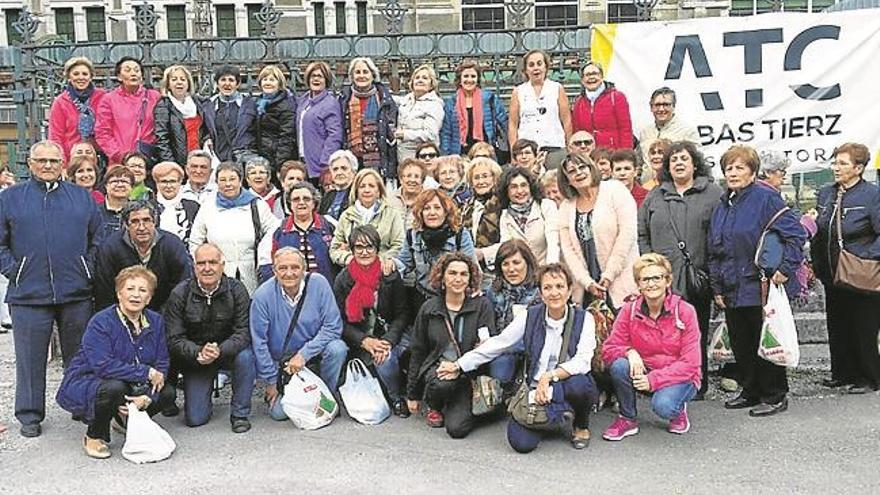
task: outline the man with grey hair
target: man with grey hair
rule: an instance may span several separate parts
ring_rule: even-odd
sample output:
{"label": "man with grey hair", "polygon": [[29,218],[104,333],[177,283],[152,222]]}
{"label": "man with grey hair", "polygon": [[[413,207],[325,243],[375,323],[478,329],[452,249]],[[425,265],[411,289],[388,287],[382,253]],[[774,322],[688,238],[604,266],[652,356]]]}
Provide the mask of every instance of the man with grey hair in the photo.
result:
{"label": "man with grey hair", "polygon": [[116,303],[115,278],[122,269],[139,264],[148,268],[156,275],[158,283],[148,307],[156,311],[161,311],[174,287],[183,280],[191,276],[191,263],[187,248],[181,239],[175,235],[158,228],[158,207],[150,200],[134,200],[127,203],[122,212],[122,229],[108,236],[98,249],[95,264],[95,309],[98,311]]}
{"label": "man with grey hair", "polygon": [[41,435],[41,424],[45,416],[46,362],[53,325],[57,323],[63,361],[66,366],[77,352],[86,324],[92,313],[91,255],[97,246],[97,232],[102,222],[96,204],[86,189],[60,179],[64,163],[61,145],[51,141],[41,141],[31,147],[28,162],[32,178],[7,188],[0,197],[0,272],[11,281],[6,297],[13,322],[16,372],[15,416],[21,424],[20,433],[27,438]]}
{"label": "man with grey hair", "polygon": [[214,176],[212,166],[212,158],[211,154],[203,150],[198,149],[189,152],[185,169],[187,180],[186,184],[182,185],[181,192],[182,198],[197,201],[200,205],[210,198],[213,198],[217,191],[217,187]]}
{"label": "man with grey hair", "polygon": [[280,395],[283,391],[282,369],[289,375],[295,374],[306,366],[318,368],[321,377],[331,391],[336,393],[338,379],[347,356],[348,348],[342,339],[342,321],[330,283],[319,273],[307,273],[305,256],[298,250],[291,247],[282,247],[273,254],[273,269],[274,277],[263,284],[254,292],[250,310],[250,328],[253,351],[255,357],[257,379],[266,384],[265,399],[269,406],[269,415],[276,420],[288,419],[281,406]]}

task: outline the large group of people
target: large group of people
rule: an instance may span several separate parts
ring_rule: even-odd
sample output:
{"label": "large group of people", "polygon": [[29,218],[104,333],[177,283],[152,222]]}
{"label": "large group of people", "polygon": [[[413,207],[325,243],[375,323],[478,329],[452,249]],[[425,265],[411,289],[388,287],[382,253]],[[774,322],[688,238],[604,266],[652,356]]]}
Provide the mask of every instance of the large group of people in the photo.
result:
{"label": "large group of people", "polygon": [[[56,402],[87,426],[82,447],[91,458],[108,458],[111,425],[124,431],[126,406],[167,415],[179,415],[177,390],[181,388],[185,423],[192,428],[209,422],[218,374],[231,381],[230,427],[236,434],[249,431],[254,389],[261,383],[268,416],[283,421],[283,376],[312,368],[335,395],[347,361],[360,358],[379,381],[394,416],[424,415],[426,423],[460,439],[495,416],[477,416],[472,409],[474,377],[493,377],[511,406],[506,439],[516,452],[532,452],[553,427],[570,424],[570,445],[583,450],[591,439],[589,420],[601,396],[616,397],[617,417],[601,436],[613,442],[638,433],[636,398],[643,394],[674,435],[690,430],[687,402],[703,399],[708,387],[707,345],[712,305],[725,314],[740,389],[724,406],[767,417],[788,408],[786,369],[757,357],[767,284],[786,284],[789,294],[798,294],[806,240],[814,234],[811,257],[827,294],[832,373],[825,384],[859,394],[880,387],[876,294],[837,284],[841,254],[880,261],[880,190],[861,178],[870,158],[866,146],[847,142],[834,151],[834,183],[821,190],[816,221],[787,207],[779,189],[786,162],[767,164],[750,146],[734,145],[720,159],[723,177],[714,177],[699,148],[695,129],[675,114],[675,92],[661,87],[648,100],[655,120],[647,129],[633,129],[626,95],[606,79],[602,65],[591,61],[581,69],[583,91],[571,105],[563,87],[549,77],[549,55],[534,49],[522,58],[523,83],[512,90],[509,108],[497,94],[482,88],[480,64],[465,59],[455,71],[455,90],[444,102],[434,67],[421,65],[410,74],[407,95],[392,95],[371,58],[352,59],[343,91],[335,95],[331,67],[319,61],[306,67],[304,92],[295,94],[281,65],[261,68],[255,95],[242,93],[239,69],[225,65],[215,71],[216,94],[206,99],[196,94],[190,70],[177,64],[166,69],[159,91],[145,87],[140,61],[125,56],[116,64],[117,88],[97,88],[91,61],[77,56],[64,64],[68,85],[51,106],[48,139],[32,145],[28,160],[31,178],[15,185],[5,179],[0,199],[0,270],[5,278],[17,356],[15,414],[24,437],[40,436],[45,413],[47,348],[57,326],[65,371]],[[773,238],[775,265],[755,264],[760,238]],[[515,411],[521,404],[546,414],[541,425],[524,420]]]}

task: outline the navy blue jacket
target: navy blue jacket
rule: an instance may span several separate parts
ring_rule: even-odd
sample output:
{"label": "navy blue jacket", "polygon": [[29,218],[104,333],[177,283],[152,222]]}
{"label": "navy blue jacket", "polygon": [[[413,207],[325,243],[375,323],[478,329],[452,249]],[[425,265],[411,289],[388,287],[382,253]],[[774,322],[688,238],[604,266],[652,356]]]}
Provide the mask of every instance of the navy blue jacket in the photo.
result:
{"label": "navy blue jacket", "polygon": [[[324,276],[329,282],[336,279],[337,270],[330,258],[329,247],[334,235],[334,227],[324,216],[313,212],[313,222],[306,235],[308,246],[317,263],[317,272]],[[300,242],[300,235],[295,226],[292,214],[278,227],[272,235],[272,253],[283,247],[293,247],[308,254]],[[259,266],[258,276],[261,284],[273,276],[271,263]]]}
{"label": "navy blue jacket", "polygon": [[[728,307],[761,306],[760,275],[754,260],[759,239],[766,225],[779,210],[786,206],[779,193],[756,184],[752,184],[735,194],[728,190],[715,208],[710,223],[708,246],[708,261],[711,285],[714,294],[723,296]],[[806,232],[800,224],[796,213],[789,211],[778,218],[770,227],[770,231],[776,233],[784,244],[784,255],[779,271],[791,279],[795,279],[795,274],[803,258],[802,248],[806,238]]]}
{"label": "navy blue jacket", "polygon": [[[398,119],[398,107],[387,88],[382,83],[374,82],[380,101],[380,106],[378,120],[378,133],[377,137],[381,159],[381,167],[379,171],[383,177],[397,178],[397,142],[394,135]],[[339,100],[342,107],[344,132],[343,143],[343,149],[350,149],[351,144],[349,140],[351,129],[350,109],[349,107],[350,101],[353,96],[351,87],[347,86],[342,91]]]}
{"label": "navy blue jacket", "polygon": [[[175,286],[192,275],[192,263],[186,246],[179,237],[157,228],[158,239],[152,250],[149,262],[145,265],[156,275],[158,283],[148,307],[156,311],[161,311]],[[127,267],[142,264],[140,257],[135,249],[127,239],[127,231],[123,229],[112,234],[103,242],[97,252],[95,266],[95,309],[99,310],[117,303],[115,287],[115,278],[121,270]]]}
{"label": "navy blue jacket", "polygon": [[[861,179],[857,184],[845,191],[842,200],[842,210],[841,227],[844,247],[848,252],[865,259],[880,260],[880,189],[875,185]],[[818,192],[817,209],[819,215],[817,219],[818,230],[811,244],[812,261],[816,274],[825,285],[832,283],[838,260],[839,250],[837,241],[836,204],[839,185],[835,183],[824,187]]]}
{"label": "navy blue jacket", "polygon": [[69,182],[55,182],[47,191],[47,183],[33,179],[11,186],[0,195],[0,272],[10,280],[6,300],[8,304],[29,305],[62,304],[92,299],[92,275],[91,258],[97,243],[96,234],[102,221],[94,201],[88,190]]}
{"label": "navy blue jacket", "polygon": [[[114,379],[133,384],[149,383],[149,371],[151,367],[164,374],[168,374],[169,358],[163,319],[158,313],[148,310],[144,311],[148,324],[137,337],[133,337],[118,315],[117,306],[113,305],[94,315],[86,326],[80,347],[66,371],[55,399],[61,407],[76,416],[82,417],[86,422],[93,421],[97,392],[102,380]],[[157,400],[157,394],[149,394],[152,400]]]}
{"label": "navy blue jacket", "polygon": [[245,141],[249,115],[254,114],[252,108],[254,104],[253,98],[245,94],[242,101],[241,107],[235,107],[234,118],[230,117],[228,121],[219,120],[217,110],[219,98],[215,96],[203,102],[201,106],[201,114],[204,120],[204,127],[213,144],[213,151],[221,161],[235,161],[234,151],[247,148]]}

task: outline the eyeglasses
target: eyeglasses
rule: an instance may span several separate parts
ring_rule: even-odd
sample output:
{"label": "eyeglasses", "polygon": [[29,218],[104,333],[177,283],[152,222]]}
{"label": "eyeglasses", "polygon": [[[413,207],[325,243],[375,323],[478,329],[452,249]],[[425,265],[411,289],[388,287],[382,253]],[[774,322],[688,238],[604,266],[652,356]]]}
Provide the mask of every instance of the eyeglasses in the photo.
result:
{"label": "eyeglasses", "polygon": [[146,169],[146,165],[145,164],[135,163],[131,163],[124,165],[129,169]]}
{"label": "eyeglasses", "polygon": [[579,147],[587,147],[592,145],[596,142],[593,140],[575,140],[577,141],[572,141],[572,145]]}
{"label": "eyeglasses", "polygon": [[417,158],[422,159],[430,159],[437,158],[439,155],[436,153],[421,153],[417,155]]}
{"label": "eyeglasses", "polygon": [[141,226],[146,226],[155,224],[153,218],[146,218],[144,219],[131,219],[127,221],[128,225],[136,227]]}
{"label": "eyeglasses", "polygon": [[564,171],[565,175],[570,177],[579,173],[588,172],[590,168],[589,164],[583,163],[577,163],[574,167],[570,168],[565,168]]}
{"label": "eyeglasses", "polygon": [[356,244],[353,246],[354,252],[364,254],[369,254],[375,251],[376,250],[375,246],[371,245],[368,245]]}
{"label": "eyeglasses", "polygon": [[180,181],[176,179],[166,179],[158,181],[158,184],[163,186],[176,185],[180,183]]}
{"label": "eyeglasses", "polygon": [[592,71],[588,72],[584,72],[583,75],[584,76],[600,76],[602,75],[601,72],[597,71]]}
{"label": "eyeglasses", "polygon": [[62,160],[58,158],[30,158],[30,160],[39,165],[49,165],[56,166],[61,164]]}
{"label": "eyeglasses", "polygon": [[108,185],[126,185],[131,186],[132,184],[129,180],[122,178],[118,179],[112,179],[107,182]]}
{"label": "eyeglasses", "polygon": [[639,281],[644,285],[651,285],[658,284],[666,278],[665,275],[657,275],[653,276],[640,277]]}
{"label": "eyeglasses", "polygon": [[654,108],[669,108],[673,106],[674,105],[670,102],[656,102],[658,103],[653,103],[650,105]]}

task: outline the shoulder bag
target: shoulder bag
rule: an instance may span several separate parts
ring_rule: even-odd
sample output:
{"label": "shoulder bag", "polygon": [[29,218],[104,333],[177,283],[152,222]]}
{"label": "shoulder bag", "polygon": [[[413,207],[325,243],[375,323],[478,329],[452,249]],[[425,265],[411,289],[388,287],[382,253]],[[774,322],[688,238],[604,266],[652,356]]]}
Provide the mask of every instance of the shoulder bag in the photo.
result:
{"label": "shoulder bag", "polygon": [[[495,411],[502,402],[503,398],[503,393],[501,383],[499,380],[490,376],[481,375],[476,377],[471,380],[472,392],[472,406],[471,411],[474,416],[484,415]],[[462,356],[461,350],[453,332],[452,325],[449,318],[445,317],[444,319],[451,342],[458,356]]]}
{"label": "shoulder bag", "polygon": [[708,274],[703,270],[695,266],[691,256],[673,218],[670,202],[665,201],[669,218],[673,233],[676,239],[678,248],[682,253],[685,263],[684,272],[686,285],[687,297],[695,300],[701,300],[707,298],[711,292]]}
{"label": "shoulder bag", "polygon": [[289,360],[293,358],[294,354],[286,352],[290,341],[307,295],[307,291],[311,273],[306,273],[302,294],[295,308],[282,348],[282,358],[279,364],[279,369],[277,375],[276,389],[281,396],[285,387],[293,375],[286,373],[286,365]]}
{"label": "shoulder bag", "polygon": [[880,293],[880,261],[862,258],[848,251],[844,247],[842,233],[842,209],[843,189],[839,188],[835,210],[835,219],[837,231],[837,241],[839,249],[838,261],[834,274],[833,282],[835,286],[857,291],[862,293],[875,294]]}

